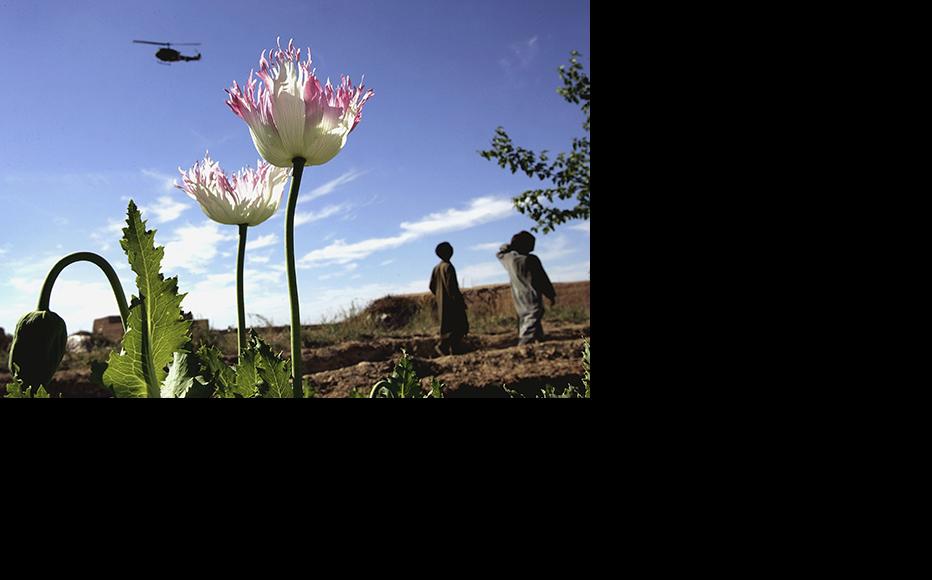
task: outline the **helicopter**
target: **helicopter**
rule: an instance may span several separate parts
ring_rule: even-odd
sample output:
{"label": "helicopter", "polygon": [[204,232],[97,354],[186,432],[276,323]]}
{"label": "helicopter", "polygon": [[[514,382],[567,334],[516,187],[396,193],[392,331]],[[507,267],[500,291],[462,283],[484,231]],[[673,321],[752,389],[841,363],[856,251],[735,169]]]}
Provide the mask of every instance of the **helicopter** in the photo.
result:
{"label": "helicopter", "polygon": [[[201,55],[199,52],[194,56],[189,56],[183,55],[178,51],[170,47],[172,43],[146,41],[140,40],[133,40],[134,43],[158,45],[163,47],[158,50],[154,55],[160,60],[160,64],[168,64],[172,62],[185,61],[196,61],[201,59]],[[179,46],[193,46],[200,45],[200,43],[174,43]]]}

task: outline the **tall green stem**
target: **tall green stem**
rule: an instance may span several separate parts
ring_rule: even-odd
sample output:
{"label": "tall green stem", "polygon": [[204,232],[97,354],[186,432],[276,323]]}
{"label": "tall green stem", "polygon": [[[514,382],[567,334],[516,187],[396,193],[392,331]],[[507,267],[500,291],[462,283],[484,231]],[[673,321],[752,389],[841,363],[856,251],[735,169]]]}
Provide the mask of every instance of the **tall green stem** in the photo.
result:
{"label": "tall green stem", "polygon": [[243,278],[244,274],[244,264],[248,224],[239,224],[239,239],[237,263],[236,278],[238,325],[239,360],[242,361],[242,357],[243,353],[246,348],[246,332]]}
{"label": "tall green stem", "polygon": [[58,276],[64,268],[73,263],[81,261],[91,262],[99,267],[105,274],[110,284],[119,309],[125,332],[129,311],[124,292],[118,276],[107,260],[98,254],[87,252],[77,252],[64,257],[57,262],[49,272],[42,287],[37,310],[49,310],[51,293]]}
{"label": "tall green stem", "polygon": [[304,167],[306,160],[296,156],[293,160],[293,172],[288,202],[285,225],[285,244],[286,262],[291,309],[291,341],[292,385],[295,398],[303,398],[301,363],[301,326],[294,252],[294,221],[297,199]]}

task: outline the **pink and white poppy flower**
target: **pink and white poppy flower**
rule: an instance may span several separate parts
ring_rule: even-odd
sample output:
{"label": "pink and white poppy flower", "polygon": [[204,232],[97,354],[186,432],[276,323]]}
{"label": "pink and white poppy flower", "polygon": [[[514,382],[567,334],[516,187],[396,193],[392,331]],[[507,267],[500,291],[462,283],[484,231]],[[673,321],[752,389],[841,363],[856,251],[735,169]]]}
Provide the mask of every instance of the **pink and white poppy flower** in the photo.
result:
{"label": "pink and white poppy flower", "polygon": [[203,160],[196,162],[190,170],[186,171],[179,168],[182,178],[182,184],[175,186],[197,201],[206,215],[211,219],[222,224],[255,226],[265,221],[277,211],[290,173],[287,169],[273,166],[264,161],[257,162],[257,169],[245,168],[233,174],[228,178],[218,164],[206,154]]}
{"label": "pink and white poppy flower", "polygon": [[229,97],[227,103],[234,113],[246,122],[259,154],[270,163],[279,167],[292,167],[294,157],[304,158],[306,166],[323,164],[333,158],[345,145],[348,135],[360,121],[363,105],[375,92],[371,90],[365,91],[363,85],[354,87],[348,76],[341,76],[341,83],[335,90],[328,80],[323,88],[312,69],[309,48],[306,62],[300,62],[300,52],[290,40],[287,49],[270,50],[268,61],[262,51],[259,72],[251,71],[244,91],[235,81],[228,91]]}

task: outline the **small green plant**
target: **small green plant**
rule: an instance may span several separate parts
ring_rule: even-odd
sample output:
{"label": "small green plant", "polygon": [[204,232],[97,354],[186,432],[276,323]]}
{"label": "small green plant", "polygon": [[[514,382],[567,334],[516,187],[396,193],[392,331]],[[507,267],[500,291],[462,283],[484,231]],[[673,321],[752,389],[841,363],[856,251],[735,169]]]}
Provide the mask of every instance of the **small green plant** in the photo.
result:
{"label": "small green plant", "polygon": [[[136,274],[137,296],[133,296],[127,319],[122,351],[111,353],[102,379],[117,397],[163,397],[170,393],[186,392],[180,367],[188,362],[182,348],[190,339],[190,321],[183,319],[180,306],[185,294],[179,294],[177,277],[165,278],[160,272],[164,248],[154,244],[155,230],[147,230],[136,205],[130,200],[121,245],[128,257],[131,268]],[[166,373],[165,367],[170,364],[173,368]],[[162,385],[170,376],[171,384]]]}
{"label": "small green plant", "polygon": [[[582,382],[584,389],[582,393],[575,385],[570,384],[564,389],[558,391],[556,387],[548,384],[541,388],[535,398],[590,398],[590,342],[588,338],[584,341],[582,353],[584,371]],[[527,398],[524,394],[503,384],[501,388],[512,398]]]}
{"label": "small green plant", "polygon": [[402,349],[402,354],[395,366],[391,376],[376,383],[372,388],[369,398],[443,398],[442,390],[446,387],[436,379],[432,377],[430,393],[423,395],[419,379],[413,366],[411,357],[407,354],[406,350]]}
{"label": "small green plant", "polygon": [[50,396],[43,386],[33,387],[26,387],[20,379],[14,375],[13,382],[6,384],[6,394],[3,398],[50,398]]}

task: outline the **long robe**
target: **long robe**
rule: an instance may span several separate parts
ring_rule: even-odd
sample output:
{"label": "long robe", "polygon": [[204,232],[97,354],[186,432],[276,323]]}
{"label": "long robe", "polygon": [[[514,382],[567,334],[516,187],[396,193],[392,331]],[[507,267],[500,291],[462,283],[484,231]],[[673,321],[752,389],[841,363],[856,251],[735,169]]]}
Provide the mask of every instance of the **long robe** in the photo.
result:
{"label": "long robe", "polygon": [[469,329],[465,301],[458,285],[455,268],[450,262],[441,261],[433,270],[430,282],[430,290],[433,294],[437,304],[440,321],[440,336],[442,340],[456,340],[467,334]]}
{"label": "long robe", "polygon": [[555,290],[538,257],[532,254],[523,254],[511,249],[510,245],[504,244],[496,255],[509,274],[514,302],[519,321],[519,344],[543,339],[542,319],[544,312],[543,297],[545,296],[553,300],[556,296]]}

